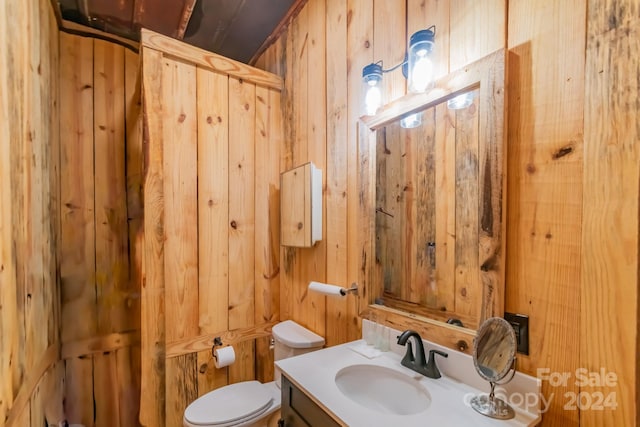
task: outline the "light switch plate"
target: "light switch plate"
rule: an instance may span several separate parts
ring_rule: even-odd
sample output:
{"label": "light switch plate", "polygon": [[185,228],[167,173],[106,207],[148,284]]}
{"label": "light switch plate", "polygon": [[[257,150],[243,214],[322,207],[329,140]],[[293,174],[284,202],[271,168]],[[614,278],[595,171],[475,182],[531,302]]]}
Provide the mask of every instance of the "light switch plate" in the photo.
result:
{"label": "light switch plate", "polygon": [[516,335],[517,345],[517,352],[522,354],[529,355],[529,319],[527,315],[518,314],[505,312],[504,317],[513,327]]}

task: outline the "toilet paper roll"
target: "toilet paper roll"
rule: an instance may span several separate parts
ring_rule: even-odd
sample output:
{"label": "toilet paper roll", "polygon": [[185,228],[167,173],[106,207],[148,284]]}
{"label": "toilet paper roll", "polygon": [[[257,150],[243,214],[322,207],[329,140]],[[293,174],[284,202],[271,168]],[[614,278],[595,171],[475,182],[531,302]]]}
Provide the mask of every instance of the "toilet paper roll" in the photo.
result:
{"label": "toilet paper roll", "polygon": [[308,290],[312,291],[327,295],[342,297],[344,297],[343,288],[339,286],[332,285],[313,281],[309,283]]}
{"label": "toilet paper roll", "polygon": [[225,347],[214,349],[214,363],[216,368],[220,368],[228,366],[235,362],[235,352],[233,346],[229,346]]}

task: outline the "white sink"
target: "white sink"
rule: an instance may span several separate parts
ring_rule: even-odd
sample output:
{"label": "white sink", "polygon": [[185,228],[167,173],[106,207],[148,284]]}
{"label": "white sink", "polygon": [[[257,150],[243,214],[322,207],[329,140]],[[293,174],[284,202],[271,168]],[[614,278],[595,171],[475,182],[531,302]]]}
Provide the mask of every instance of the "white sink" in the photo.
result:
{"label": "white sink", "polygon": [[431,396],[428,391],[420,381],[421,375],[417,374],[413,377],[392,369],[381,366],[359,364],[347,366],[338,371],[335,377],[335,382],[339,390],[348,398],[362,406],[375,411],[387,414],[404,415],[411,415],[425,411],[431,403]]}

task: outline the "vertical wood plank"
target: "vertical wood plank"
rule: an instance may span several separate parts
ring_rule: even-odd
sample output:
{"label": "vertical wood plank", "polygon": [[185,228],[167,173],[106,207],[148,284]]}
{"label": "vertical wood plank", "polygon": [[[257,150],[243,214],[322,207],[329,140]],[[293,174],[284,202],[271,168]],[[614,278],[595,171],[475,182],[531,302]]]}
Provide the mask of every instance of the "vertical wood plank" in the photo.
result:
{"label": "vertical wood plank", "polygon": [[197,392],[199,397],[213,390],[224,386],[228,384],[228,367],[217,369],[214,364],[214,361],[211,355],[211,350],[201,352],[197,352],[197,362],[198,372],[197,376],[198,380],[197,385]]}
{"label": "vertical wood plank", "polygon": [[255,259],[255,216],[254,182],[255,164],[255,126],[256,106],[255,85],[243,82],[235,78],[229,78],[229,184],[233,191],[229,191],[229,259],[241,261],[229,265],[229,328],[234,329],[254,325],[254,273],[248,266],[253,266]]}
{"label": "vertical wood plank", "polygon": [[166,419],[166,426],[178,426],[182,425],[184,412],[187,406],[198,397],[197,358],[197,352],[172,358],[166,359],[166,390],[167,396]]}
{"label": "vertical wood plank", "polygon": [[[359,243],[360,212],[359,195],[362,188],[358,175],[365,165],[360,166],[359,149],[365,149],[359,147],[358,127],[357,123],[360,116],[360,102],[361,96],[359,89],[347,91],[347,123],[349,124],[347,136],[347,217],[347,267],[348,283],[358,283],[362,271],[365,271],[373,265],[372,252],[368,259],[364,259],[362,249]],[[351,18],[347,22],[347,54],[348,70],[347,79],[349,88],[361,88],[362,68],[374,60],[371,45],[373,38],[372,28],[373,22],[373,0],[348,0],[347,5],[347,16]],[[357,325],[349,325],[349,338],[360,336],[360,319]],[[360,305],[359,310],[366,308]],[[371,159],[376,159],[374,154]]]}
{"label": "vertical wood plank", "polygon": [[[407,32],[406,2],[392,2],[385,0],[374,1],[373,12],[374,16],[373,29],[373,49],[375,61],[383,60],[383,69],[389,69],[403,62],[406,49],[402,48],[408,45],[408,40],[410,36]],[[406,94],[406,80],[400,69],[395,71],[385,74],[382,81],[383,99],[385,103],[390,102]]]}
{"label": "vertical wood plank", "polygon": [[[540,349],[528,357],[521,355],[518,360],[519,369],[533,375],[540,369],[548,369],[552,372],[573,372],[580,367],[579,352],[580,309],[575,297],[580,294],[581,271],[578,261],[581,255],[582,189],[583,164],[582,159],[583,108],[584,102],[584,43],[586,4],[582,1],[557,2],[547,1],[532,3],[524,1],[509,1],[509,89],[507,211],[507,271],[506,311],[528,314],[538,326],[529,332],[530,348]],[[564,399],[554,399],[545,417],[545,425],[576,425],[580,419],[577,411],[564,411]],[[574,382],[570,381],[566,386],[553,387],[545,380],[541,386],[545,396],[580,392]],[[568,149],[569,155],[556,156]]]}
{"label": "vertical wood plank", "polygon": [[229,256],[227,243],[229,236],[229,157],[228,152],[229,148],[228,127],[229,123],[228,104],[228,77],[211,71],[198,68],[197,73],[198,145],[198,251],[199,297],[199,321],[200,333],[212,333],[228,330],[229,282]]}
{"label": "vertical wood plank", "polygon": [[[280,93],[270,89],[256,87],[256,110],[255,157],[263,161],[256,161],[255,180],[255,269],[254,277],[255,289],[255,325],[278,320],[279,286],[280,215],[279,198],[279,148],[282,137],[280,125]],[[270,349],[270,339],[265,338],[256,340],[256,377],[263,382],[273,379],[273,353]]]}
{"label": "vertical wood plank", "polygon": [[[100,102],[94,102],[94,126],[95,220],[95,269],[98,336],[130,329],[135,320],[129,318],[126,305],[126,293],[129,288],[129,259],[125,163],[124,47],[100,40],[94,40],[94,98]],[[120,413],[117,378],[116,353],[94,355],[94,392],[96,425],[110,424],[120,426]]]}
{"label": "vertical wood plank", "polygon": [[[233,77],[229,77],[229,185],[233,190],[229,192],[229,259],[240,261],[229,263],[229,330],[253,325],[255,313],[255,279],[252,267],[255,263],[255,180],[256,161],[255,157],[256,113],[256,86]],[[246,344],[236,347],[238,359],[229,369],[229,381],[234,383],[237,378],[245,379],[254,376],[253,341],[250,346]],[[247,352],[250,356],[242,357]]]}
{"label": "vertical wood plank", "polygon": [[[12,227],[13,221],[11,201],[13,197],[11,170],[11,144],[0,144],[0,266],[0,303],[2,307],[0,311],[0,374],[0,419],[5,420],[14,400],[14,391],[12,385],[12,360],[16,351],[17,337],[13,323],[17,317],[15,267],[12,240]],[[8,60],[6,53],[9,48],[9,37],[3,37],[0,41],[0,94],[0,120],[4,123],[10,123],[9,81]],[[0,26],[8,29],[8,2],[3,2],[0,6]],[[0,140],[5,141],[10,141],[12,137],[10,126],[0,126]]]}
{"label": "vertical wood plank", "polygon": [[166,337],[165,322],[157,318],[158,313],[164,313],[165,297],[164,282],[165,278],[164,255],[164,171],[162,99],[163,89],[163,70],[162,53],[145,47],[142,52],[143,103],[144,117],[144,141],[145,173],[143,190],[144,196],[144,277],[141,292],[141,369],[140,421],[143,426],[158,426],[165,425],[165,404],[166,400],[165,383],[165,351]]}
{"label": "vertical wood plank", "polygon": [[[300,152],[300,161],[312,161],[318,169],[322,170],[322,196],[324,200],[326,188],[326,65],[326,0],[316,0],[308,3],[305,7],[308,11],[306,54],[301,57],[301,61],[306,61],[306,66],[301,63],[300,70],[301,85],[306,85],[305,95],[299,99],[307,105],[306,131],[307,141],[306,158],[302,157],[305,153]],[[322,219],[323,227],[322,240],[316,243],[311,250],[299,250],[298,254],[302,273],[300,287],[303,296],[307,291],[308,283],[313,280],[324,282],[326,278],[326,253],[327,249],[326,234],[326,204],[323,199]],[[326,296],[307,293],[306,303],[311,310],[307,312],[306,326],[319,335],[326,336]]]}
{"label": "vertical wood plank", "polygon": [[[449,38],[449,71],[454,71],[493,52],[506,46],[507,0],[483,0],[469,3],[464,0],[451,0],[449,8],[450,13],[449,24],[450,33]],[[536,9],[543,10],[540,4],[535,4]]]}
{"label": "vertical wood plank", "polygon": [[[125,50],[125,108],[126,182],[128,237],[128,255],[129,269],[128,273],[129,291],[125,298],[125,303],[128,311],[129,329],[141,330],[141,289],[143,277],[144,238],[143,195],[143,180],[144,166],[142,124],[143,125],[141,92],[142,88],[141,63],[139,55],[129,50]],[[117,351],[117,357],[121,426],[139,426],[141,369],[141,349],[139,345]]]}
{"label": "vertical wood plank", "polygon": [[[348,131],[347,110],[347,100],[344,95],[347,91],[348,84],[345,78],[347,74],[347,4],[341,0],[327,0],[326,7],[326,78],[327,128],[326,149],[326,209],[326,282],[349,287],[347,272],[347,136]],[[350,327],[345,327],[345,322],[357,328],[357,311],[356,298],[326,298],[326,345],[329,346],[348,342]]]}
{"label": "vertical wood plank", "polygon": [[455,111],[455,140],[456,152],[455,159],[456,205],[455,234],[456,238],[455,253],[455,312],[467,315],[477,315],[478,303],[481,299],[481,292],[479,278],[478,251],[477,253],[479,235],[478,224],[478,202],[479,198],[478,189],[478,148],[479,124],[477,100],[475,104],[465,109]]}
{"label": "vertical wood plank", "polygon": [[96,277],[96,294],[98,305],[98,334],[106,334],[130,329],[134,319],[129,320],[125,302],[126,294],[129,287],[128,233],[126,197],[125,152],[124,51],[123,47],[97,39],[94,43],[94,94],[95,100],[94,122],[95,216],[96,259],[95,271]]}
{"label": "vertical wood plank", "polygon": [[[164,205],[165,299],[172,302],[165,307],[166,338],[168,342],[197,335],[199,331],[198,298],[198,230],[196,225],[198,216],[197,194],[197,126],[196,83],[196,66],[167,58],[163,59],[163,109]],[[166,425],[179,425],[184,410],[197,394],[197,354],[192,354],[166,360]]]}
{"label": "vertical wood plank", "polygon": [[179,61],[165,58],[163,62],[163,121],[164,184],[165,276],[165,297],[172,303],[165,306],[166,338],[168,342],[198,334],[198,247],[197,218],[197,127],[196,86],[196,67]]}
{"label": "vertical wood plank", "polygon": [[640,128],[637,123],[640,110],[637,97],[639,89],[640,61],[634,52],[640,51],[640,3],[636,0],[629,0],[621,2],[588,2],[585,83],[585,126],[584,157],[582,259],[582,283],[580,289],[580,366],[590,372],[614,372],[617,381],[580,387],[580,392],[588,396],[603,396],[612,404],[614,398],[616,406],[605,404],[603,410],[580,410],[579,425],[636,425],[640,422],[638,392],[640,381],[638,361],[638,281],[640,277],[639,233],[640,221]]}
{"label": "vertical wood plank", "polygon": [[[60,265],[62,332],[61,339],[65,342],[96,336],[98,331],[95,282],[94,173],[93,108],[94,88],[93,65],[94,46],[91,39],[60,33],[60,121],[65,124],[60,127],[60,166],[61,170],[60,187],[61,206]],[[93,425],[94,413],[93,396],[93,365],[91,357],[68,360],[65,365],[65,413],[70,422],[82,423],[88,426]]]}
{"label": "vertical wood plank", "polygon": [[97,354],[93,356],[94,370],[94,391],[95,413],[95,424],[97,427],[105,425],[121,427],[118,375],[117,362],[116,356],[114,352],[106,352],[102,354]]}
{"label": "vertical wood plank", "polygon": [[436,166],[435,175],[436,198],[435,202],[436,242],[436,279],[437,291],[436,306],[446,307],[450,310],[455,310],[455,222],[456,182],[455,154],[456,150],[454,121],[445,103],[435,106],[436,133],[435,138],[435,162]]}

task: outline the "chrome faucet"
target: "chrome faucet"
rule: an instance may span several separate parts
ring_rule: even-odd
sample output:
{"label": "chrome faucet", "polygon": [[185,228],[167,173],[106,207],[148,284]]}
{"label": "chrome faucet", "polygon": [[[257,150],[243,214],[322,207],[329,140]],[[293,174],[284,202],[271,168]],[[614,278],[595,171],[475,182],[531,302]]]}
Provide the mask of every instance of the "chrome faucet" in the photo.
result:
{"label": "chrome faucet", "polygon": [[[410,330],[405,330],[398,338],[397,344],[404,346],[407,345],[407,351],[401,362],[402,365],[412,370],[430,378],[436,379],[441,377],[441,374],[435,362],[435,354],[445,357],[449,357],[447,353],[437,350],[429,350],[429,359],[426,363],[424,349],[421,336],[416,331]],[[416,352],[414,357],[412,343],[408,339],[413,336],[416,343]]]}

